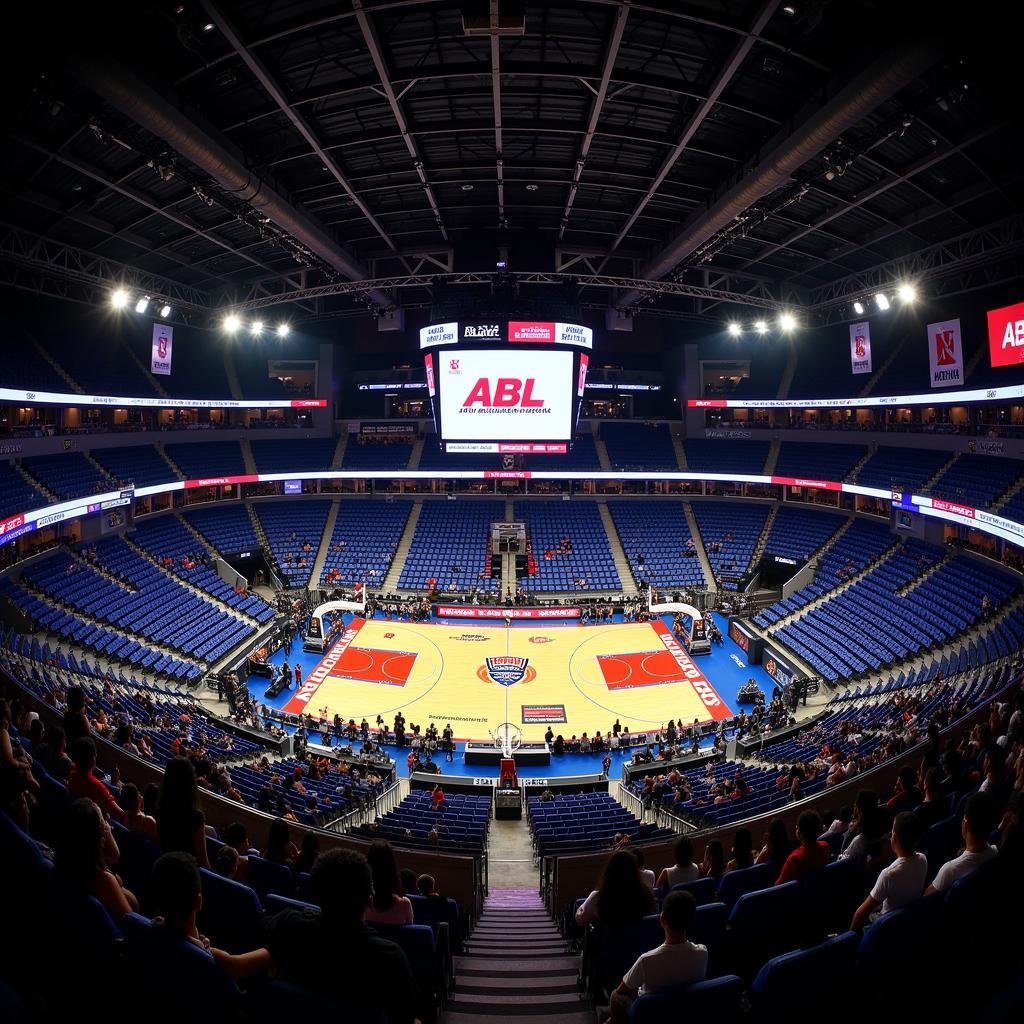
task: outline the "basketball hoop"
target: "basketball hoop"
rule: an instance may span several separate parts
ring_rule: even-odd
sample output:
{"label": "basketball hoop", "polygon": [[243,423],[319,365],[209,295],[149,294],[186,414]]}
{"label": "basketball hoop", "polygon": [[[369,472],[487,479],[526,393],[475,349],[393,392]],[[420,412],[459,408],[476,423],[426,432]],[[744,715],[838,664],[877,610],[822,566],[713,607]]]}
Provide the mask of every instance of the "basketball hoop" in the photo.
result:
{"label": "basketball hoop", "polygon": [[513,754],[522,745],[522,736],[521,729],[515,725],[506,721],[497,727],[491,734],[495,748],[501,750],[503,757],[510,758]]}

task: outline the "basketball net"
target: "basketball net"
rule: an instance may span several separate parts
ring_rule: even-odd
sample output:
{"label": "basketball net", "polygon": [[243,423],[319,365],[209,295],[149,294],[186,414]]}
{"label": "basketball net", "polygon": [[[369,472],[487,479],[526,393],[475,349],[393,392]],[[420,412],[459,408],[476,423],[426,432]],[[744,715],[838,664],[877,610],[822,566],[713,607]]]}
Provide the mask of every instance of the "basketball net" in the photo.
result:
{"label": "basketball net", "polygon": [[522,740],[521,730],[515,725],[507,721],[497,727],[491,734],[494,746],[501,750],[503,758],[511,758],[516,750],[521,746]]}

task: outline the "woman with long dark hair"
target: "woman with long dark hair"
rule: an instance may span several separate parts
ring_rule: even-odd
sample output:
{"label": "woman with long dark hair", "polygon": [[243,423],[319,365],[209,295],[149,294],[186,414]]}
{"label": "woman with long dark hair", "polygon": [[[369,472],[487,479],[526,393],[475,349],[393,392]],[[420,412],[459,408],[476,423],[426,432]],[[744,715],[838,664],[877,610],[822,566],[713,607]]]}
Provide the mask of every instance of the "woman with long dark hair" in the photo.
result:
{"label": "woman with long dark hair", "polygon": [[717,839],[712,839],[707,842],[701,866],[701,878],[711,878],[718,884],[724,872],[724,848],[722,842]]}
{"label": "woman with long dark hair", "polygon": [[732,850],[732,856],[726,865],[726,872],[744,869],[753,866],[754,860],[752,832],[747,828],[739,828],[735,835]]}
{"label": "woman with long dark hair", "polygon": [[95,896],[118,925],[127,913],[138,910],[138,903],[134,895],[122,885],[120,880],[108,867],[117,863],[120,854],[109,825],[94,802],[86,797],[71,803],[62,821],[55,851],[55,867],[59,879],[70,887]]}
{"label": "woman with long dark hair", "polygon": [[373,893],[364,918],[367,923],[392,924],[413,924],[413,911],[411,902],[403,893],[403,889],[393,849],[385,840],[376,840],[371,845],[367,855],[372,875]]}
{"label": "woman with long dark hair", "polygon": [[756,858],[755,863],[760,864],[765,863],[782,864],[796,845],[790,837],[783,819],[777,818],[772,820],[767,831],[764,843]]}
{"label": "woman with long dark hair", "polygon": [[279,817],[272,822],[268,832],[267,845],[263,855],[264,860],[287,866],[292,866],[298,858],[298,851],[291,839],[287,822],[283,818]]}
{"label": "woman with long dark hair", "polygon": [[200,867],[210,868],[206,844],[205,817],[198,807],[198,788],[195,772],[190,761],[181,757],[175,757],[167,764],[155,812],[161,846],[164,852],[182,852],[194,855]]}
{"label": "woman with long dark hair", "polygon": [[584,925],[597,922],[613,927],[637,922],[646,914],[654,912],[656,905],[653,891],[643,880],[637,860],[629,850],[617,850],[608,860],[598,887],[590,894],[576,913],[577,923]]}

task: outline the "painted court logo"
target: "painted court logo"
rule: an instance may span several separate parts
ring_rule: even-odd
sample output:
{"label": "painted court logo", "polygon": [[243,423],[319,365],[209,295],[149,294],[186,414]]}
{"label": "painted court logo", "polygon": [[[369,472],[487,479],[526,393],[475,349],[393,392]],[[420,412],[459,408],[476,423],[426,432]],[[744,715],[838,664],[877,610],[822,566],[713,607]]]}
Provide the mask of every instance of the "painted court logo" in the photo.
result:
{"label": "painted court logo", "polygon": [[478,669],[478,677],[485,682],[494,682],[504,686],[511,686],[521,682],[529,682],[536,678],[536,671],[529,667],[527,658],[516,656],[506,655],[502,656],[489,657],[485,660],[485,664]]}

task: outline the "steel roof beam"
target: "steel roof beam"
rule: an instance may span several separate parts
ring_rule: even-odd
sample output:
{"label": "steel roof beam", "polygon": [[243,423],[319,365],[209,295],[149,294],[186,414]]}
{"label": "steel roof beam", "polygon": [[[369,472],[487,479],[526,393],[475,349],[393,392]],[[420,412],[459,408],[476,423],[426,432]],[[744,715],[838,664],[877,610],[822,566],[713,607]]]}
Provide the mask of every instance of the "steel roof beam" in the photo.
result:
{"label": "steel roof beam", "polygon": [[499,11],[499,0],[489,0],[490,34],[490,74],[491,80],[495,146],[495,161],[498,207],[498,230],[505,228],[503,138],[502,131],[500,41],[498,30],[500,22]]}
{"label": "steel roof beam", "polygon": [[448,236],[440,208],[425,169],[424,163],[413,135],[409,130],[400,102],[390,79],[390,73],[386,63],[371,19],[363,7],[362,0],[353,0],[353,6],[359,26],[373,62],[387,101],[412,161],[426,198],[433,212],[438,229],[444,240],[448,242]]}
{"label": "steel roof beam", "polygon": [[559,221],[558,240],[563,238],[580,183],[604,104],[623,35],[629,12],[628,0],[626,0],[615,13],[611,35],[606,48],[601,77],[596,91],[592,99],[586,132],[580,144],[564,209]]}

